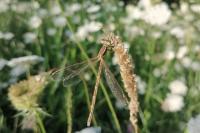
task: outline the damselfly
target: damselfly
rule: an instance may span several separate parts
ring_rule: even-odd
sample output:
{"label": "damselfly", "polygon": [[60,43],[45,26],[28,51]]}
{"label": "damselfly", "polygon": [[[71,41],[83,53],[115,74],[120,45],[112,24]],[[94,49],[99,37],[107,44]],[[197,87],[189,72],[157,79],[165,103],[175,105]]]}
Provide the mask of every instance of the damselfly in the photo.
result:
{"label": "damselfly", "polygon": [[119,84],[110,70],[108,66],[104,60],[103,57],[107,49],[107,47],[103,46],[100,50],[97,57],[93,58],[92,57],[89,61],[85,61],[78,63],[74,64],[64,68],[65,69],[60,69],[51,73],[52,77],[55,79],[57,78],[61,71],[63,71],[63,77],[64,75],[63,81],[64,85],[68,85],[68,80],[77,76],[85,70],[89,65],[89,63],[94,63],[99,62],[99,66],[97,75],[96,80],[96,81],[92,98],[92,102],[90,107],[90,111],[87,123],[87,126],[90,126],[92,118],[97,95],[99,83],[100,81],[102,70],[104,67],[106,80],[110,89],[113,94],[122,104],[127,105],[128,103],[128,101]]}

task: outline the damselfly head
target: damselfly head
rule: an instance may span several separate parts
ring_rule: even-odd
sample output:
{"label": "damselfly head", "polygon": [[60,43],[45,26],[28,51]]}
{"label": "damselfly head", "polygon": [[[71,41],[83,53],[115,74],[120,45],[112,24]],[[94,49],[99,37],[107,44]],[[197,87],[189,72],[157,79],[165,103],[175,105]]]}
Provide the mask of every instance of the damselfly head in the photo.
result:
{"label": "damselfly head", "polygon": [[103,45],[108,49],[113,49],[116,45],[120,43],[120,40],[118,36],[116,36],[112,33],[107,33],[109,34],[105,34],[103,38],[102,38],[100,42],[101,42],[102,46]]}

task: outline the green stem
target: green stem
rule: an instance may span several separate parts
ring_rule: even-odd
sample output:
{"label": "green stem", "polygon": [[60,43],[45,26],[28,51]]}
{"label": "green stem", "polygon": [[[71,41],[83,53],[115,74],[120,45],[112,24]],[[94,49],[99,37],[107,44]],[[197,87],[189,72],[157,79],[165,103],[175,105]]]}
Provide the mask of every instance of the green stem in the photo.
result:
{"label": "green stem", "polygon": [[[88,108],[89,111],[90,109],[90,105],[91,105],[89,97],[89,93],[87,85],[85,79],[81,77],[81,79],[83,82],[84,88],[86,99],[87,104]],[[94,124],[94,126],[98,126],[97,125],[96,119],[94,114],[92,120],[92,121]]]}
{"label": "green stem", "polygon": [[38,123],[41,133],[46,133],[43,123],[37,111],[36,113],[35,111],[36,115],[37,123]]}
{"label": "green stem", "polygon": [[67,133],[71,133],[72,131],[72,104],[73,106],[72,101],[72,92],[71,88],[67,88],[66,101],[67,102],[66,107],[67,122]]}

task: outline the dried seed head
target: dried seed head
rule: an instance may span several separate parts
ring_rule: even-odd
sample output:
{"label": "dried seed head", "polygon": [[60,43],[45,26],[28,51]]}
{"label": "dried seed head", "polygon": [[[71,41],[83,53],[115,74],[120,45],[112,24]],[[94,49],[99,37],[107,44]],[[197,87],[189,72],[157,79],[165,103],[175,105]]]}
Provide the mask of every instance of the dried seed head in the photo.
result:
{"label": "dried seed head", "polygon": [[109,33],[105,35],[104,36],[101,40],[101,44],[105,46],[105,47],[109,49],[113,49],[117,44],[121,43],[121,41],[117,35],[116,37],[113,33]]}
{"label": "dried seed head", "polygon": [[118,61],[118,64],[120,68],[120,73],[123,80],[125,91],[126,91],[128,95],[130,100],[129,103],[130,116],[130,120],[135,130],[136,133],[137,131],[137,117],[139,102],[138,104],[136,84],[134,73],[133,71],[133,67],[131,59],[126,50],[122,42],[119,37],[114,35],[115,34],[110,33],[103,38],[101,42],[104,46],[113,50]]}
{"label": "dried seed head", "polygon": [[47,78],[46,74],[42,74],[38,75],[29,77],[27,80],[20,81],[20,82],[13,85],[9,88],[9,90],[8,95],[11,102],[16,109],[20,111],[28,111],[38,107],[38,105],[37,101],[39,96],[43,90],[47,82]]}

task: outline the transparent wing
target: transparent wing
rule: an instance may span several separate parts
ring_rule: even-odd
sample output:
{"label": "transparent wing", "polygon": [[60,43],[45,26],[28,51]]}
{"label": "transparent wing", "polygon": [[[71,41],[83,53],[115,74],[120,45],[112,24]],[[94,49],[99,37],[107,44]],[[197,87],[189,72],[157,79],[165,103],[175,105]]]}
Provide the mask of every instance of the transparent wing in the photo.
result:
{"label": "transparent wing", "polygon": [[119,99],[119,102],[123,103],[122,104],[127,106],[128,105],[128,101],[126,96],[122,90],[122,89],[112,73],[108,67],[108,66],[104,61],[103,64],[105,68],[105,74],[106,80],[108,85],[111,90],[111,91],[118,101]]}
{"label": "transparent wing", "polygon": [[[54,80],[59,80],[60,78],[63,82],[64,87],[65,86],[72,85],[76,84],[80,82],[80,78],[77,78],[81,73],[87,69],[89,65],[88,61],[82,61],[84,62],[76,63],[75,64],[59,69],[55,71],[50,74],[51,76]],[[97,62],[98,60],[98,58],[96,57],[91,59],[90,58],[90,62],[93,64]]]}

